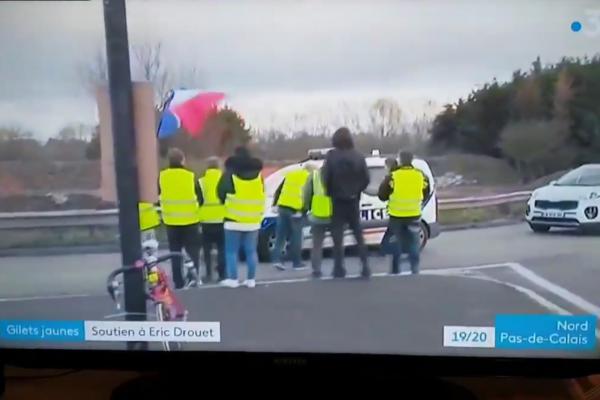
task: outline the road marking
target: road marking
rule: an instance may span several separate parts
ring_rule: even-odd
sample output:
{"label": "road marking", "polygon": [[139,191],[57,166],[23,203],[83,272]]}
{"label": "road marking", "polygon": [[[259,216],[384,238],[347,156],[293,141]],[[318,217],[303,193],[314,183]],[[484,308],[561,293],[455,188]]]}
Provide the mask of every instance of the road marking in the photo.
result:
{"label": "road marking", "polygon": [[[500,285],[507,286],[525,295],[538,304],[554,313],[562,315],[574,315],[571,312],[552,302],[546,298],[532,290],[525,287],[497,279],[484,275],[473,275],[471,276],[463,275],[461,277],[481,280],[496,283]],[[544,285],[550,284],[559,288],[561,287],[545,279],[528,269],[517,263],[507,263],[506,266],[512,269],[515,264],[535,275],[540,281],[544,281]],[[571,295],[595,307],[595,306],[584,299],[576,295],[563,288],[561,288]],[[596,338],[600,340],[600,329],[595,329]],[[554,292],[550,291],[564,300],[570,301],[566,298]],[[523,277],[532,281],[531,276],[520,275]],[[454,275],[452,272],[447,275]],[[535,283],[544,288],[546,287]]]}
{"label": "road marking", "polygon": [[70,295],[61,295],[39,296],[24,297],[14,298],[0,298],[0,302],[28,301],[46,300],[59,299],[80,298],[98,296],[100,295],[88,294],[72,294]]}
{"label": "road marking", "polygon": [[544,278],[518,263],[512,262],[505,264],[524,278],[527,279],[540,287],[550,292],[581,309],[600,318],[600,307],[597,306],[586,300],[580,296]]}
{"label": "road marking", "polygon": [[[453,271],[457,273],[461,273],[473,270],[481,270],[506,267],[511,263],[499,263],[495,264],[487,264],[464,267],[457,267],[421,270],[421,273],[427,275],[441,274]],[[64,295],[34,296],[26,297],[0,298],[0,302],[34,301],[41,300],[67,299],[71,298],[100,297],[104,294],[66,294]],[[306,282],[314,280],[320,280],[327,281],[337,279],[329,276],[318,279],[310,277],[305,277],[282,279],[260,280],[256,282],[257,286],[262,285],[268,285],[282,283],[295,283]],[[218,284],[204,284],[198,288],[178,289],[176,291],[183,291],[199,289],[206,289],[223,288]],[[399,275],[393,275],[386,272],[372,274],[372,277],[396,277]],[[358,274],[354,275],[347,275],[345,279],[350,279],[361,278]],[[410,275],[410,272],[401,272],[400,276]]]}

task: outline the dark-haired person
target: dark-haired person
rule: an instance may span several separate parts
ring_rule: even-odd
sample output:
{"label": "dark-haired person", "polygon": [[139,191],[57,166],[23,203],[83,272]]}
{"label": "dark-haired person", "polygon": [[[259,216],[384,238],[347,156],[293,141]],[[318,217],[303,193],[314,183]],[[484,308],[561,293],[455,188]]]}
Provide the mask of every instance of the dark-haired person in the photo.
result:
{"label": "dark-haired person", "polygon": [[224,218],[226,278],[219,283],[223,286],[236,289],[239,285],[237,264],[240,247],[244,250],[248,271],[244,285],[251,289],[255,287],[255,276],[258,263],[257,247],[258,233],[264,215],[265,203],[266,199],[263,180],[260,173],[263,166],[262,161],[251,156],[249,150],[245,147],[241,146],[235,149],[235,154],[226,160],[224,173],[220,180],[217,188],[218,196],[225,206],[225,220]]}
{"label": "dark-haired person", "polygon": [[[385,256],[387,254],[392,253],[393,257],[399,257],[400,253],[398,246],[392,246],[390,242],[394,235],[388,225],[381,242],[379,253],[381,256]],[[387,176],[391,176],[391,175],[398,167],[398,162],[396,158],[392,157],[388,157],[385,161],[385,165],[387,172]]]}
{"label": "dark-haired person", "polygon": [[[392,231],[396,239],[399,251],[408,253],[412,274],[419,274],[420,253],[418,236],[421,228],[420,224],[422,204],[424,198],[429,194],[429,182],[423,173],[412,165],[413,157],[412,153],[403,150],[400,154],[400,166],[389,176],[384,179],[379,188],[378,197],[383,201],[388,201],[388,212],[389,216],[388,229]],[[400,274],[399,256],[393,256],[392,261],[391,274]]]}
{"label": "dark-haired person", "polygon": [[332,138],[333,149],[328,152],[322,170],[322,177],[326,192],[332,199],[332,208],[331,229],[334,246],[334,265],[333,276],[337,278],[345,277],[346,273],[344,266],[344,247],[343,243],[345,226],[348,225],[352,231],[355,238],[362,266],[361,276],[368,279],[371,273],[368,265],[367,252],[360,222],[360,211],[359,206],[361,194],[367,187],[370,180],[365,157],[355,150],[351,133],[348,128],[342,127],[335,132]]}
{"label": "dark-haired person", "polygon": [[[168,152],[169,167],[160,172],[159,179],[159,196],[163,222],[166,227],[170,252],[181,252],[184,247],[190,257],[199,276],[199,247],[200,243],[198,228],[199,220],[199,206],[203,201],[199,184],[194,172],[185,168],[185,155],[179,148],[171,148]],[[182,269],[182,258],[173,258],[171,262],[173,279],[175,288],[181,288],[185,285]],[[200,278],[196,284],[201,284]]]}

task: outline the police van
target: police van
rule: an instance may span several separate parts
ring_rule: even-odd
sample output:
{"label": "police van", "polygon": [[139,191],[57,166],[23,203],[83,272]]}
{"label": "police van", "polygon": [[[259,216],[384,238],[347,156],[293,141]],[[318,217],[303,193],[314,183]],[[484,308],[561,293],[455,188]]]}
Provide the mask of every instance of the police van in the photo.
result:
{"label": "police van", "polygon": [[[370,246],[378,246],[380,243],[387,226],[388,217],[386,202],[380,201],[377,195],[379,186],[386,175],[385,161],[386,157],[382,156],[378,150],[373,150],[372,154],[365,158],[370,176],[370,184],[361,195],[360,210],[364,236],[366,244]],[[291,171],[302,168],[305,163],[310,162],[320,167],[324,163],[325,156],[330,149],[314,149],[308,151],[308,158],[298,163],[289,165],[273,173],[265,178],[265,189],[267,197],[266,210],[259,234],[258,249],[259,261],[266,262],[270,260],[270,256],[275,240],[275,229],[277,221],[277,207],[273,206],[274,194],[283,181],[286,174]],[[421,248],[424,248],[428,241],[438,236],[440,232],[438,221],[438,206],[433,175],[429,166],[423,159],[414,158],[413,166],[419,169],[428,177],[431,188],[429,198],[424,199],[422,213],[420,237]],[[303,231],[303,249],[310,249],[312,245],[312,238],[308,222]],[[348,246],[355,245],[355,241],[349,229],[344,235],[344,244]],[[333,242],[329,234],[324,241],[324,248],[333,247]]]}

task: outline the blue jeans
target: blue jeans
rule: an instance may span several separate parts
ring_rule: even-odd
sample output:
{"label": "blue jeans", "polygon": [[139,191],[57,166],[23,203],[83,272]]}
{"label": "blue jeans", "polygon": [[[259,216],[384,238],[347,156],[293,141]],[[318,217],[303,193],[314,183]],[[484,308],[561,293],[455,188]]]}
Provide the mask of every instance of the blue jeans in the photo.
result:
{"label": "blue jeans", "polygon": [[258,230],[252,231],[238,231],[225,229],[225,259],[226,263],[227,279],[231,279],[238,280],[238,274],[237,263],[240,247],[243,248],[248,268],[247,279],[255,279],[256,269],[258,262],[257,250]]}
{"label": "blue jeans", "polygon": [[[394,256],[399,256],[400,250],[398,246],[396,246],[394,235],[390,227],[388,226],[383,236],[380,244],[379,255],[384,256],[388,254],[394,254]],[[394,242],[391,241],[394,239]]]}
{"label": "blue jeans", "polygon": [[302,263],[301,256],[303,218],[300,216],[294,216],[295,212],[290,209],[279,206],[276,230],[276,238],[271,260],[275,263],[280,263],[281,261],[283,249],[288,237],[290,241],[289,249],[293,267],[300,267]]}
{"label": "blue jeans", "polygon": [[396,251],[393,252],[392,263],[392,272],[399,272],[400,254],[403,253],[408,253],[408,257],[412,273],[419,273],[420,253],[419,238],[420,224],[418,220],[403,220],[390,218],[389,224],[389,228],[396,238]]}

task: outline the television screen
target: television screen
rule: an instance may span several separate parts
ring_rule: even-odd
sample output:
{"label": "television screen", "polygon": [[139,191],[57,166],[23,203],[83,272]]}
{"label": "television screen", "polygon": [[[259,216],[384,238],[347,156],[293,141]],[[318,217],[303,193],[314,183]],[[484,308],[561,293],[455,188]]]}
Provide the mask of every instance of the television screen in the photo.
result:
{"label": "television screen", "polygon": [[118,28],[118,9],[96,0],[61,2],[1,1],[0,180],[0,348],[365,354],[590,359],[598,358],[600,187],[600,6],[596,0],[424,0],[265,0],[193,1],[127,0],[127,43]]}

